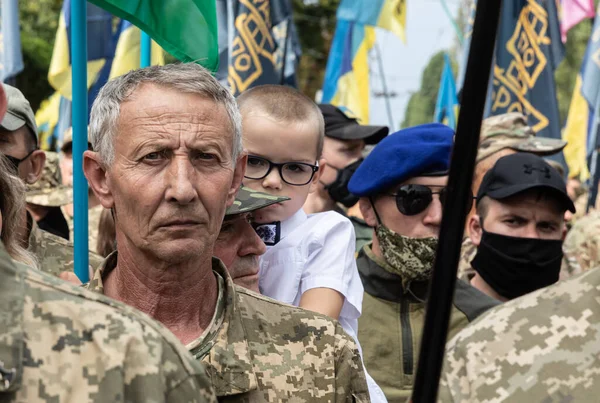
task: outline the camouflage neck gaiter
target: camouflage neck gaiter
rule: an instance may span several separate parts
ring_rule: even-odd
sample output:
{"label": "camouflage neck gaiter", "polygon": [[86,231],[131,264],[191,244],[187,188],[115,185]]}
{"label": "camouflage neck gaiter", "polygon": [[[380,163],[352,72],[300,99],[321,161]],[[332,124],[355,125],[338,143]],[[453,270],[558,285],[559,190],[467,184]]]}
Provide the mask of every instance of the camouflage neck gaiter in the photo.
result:
{"label": "camouflage neck gaiter", "polygon": [[387,263],[386,270],[401,277],[403,285],[406,288],[412,281],[422,281],[429,280],[431,276],[438,242],[438,238],[431,237],[427,238],[413,238],[404,236],[396,233],[383,225],[378,225],[376,229],[376,234],[380,248]]}

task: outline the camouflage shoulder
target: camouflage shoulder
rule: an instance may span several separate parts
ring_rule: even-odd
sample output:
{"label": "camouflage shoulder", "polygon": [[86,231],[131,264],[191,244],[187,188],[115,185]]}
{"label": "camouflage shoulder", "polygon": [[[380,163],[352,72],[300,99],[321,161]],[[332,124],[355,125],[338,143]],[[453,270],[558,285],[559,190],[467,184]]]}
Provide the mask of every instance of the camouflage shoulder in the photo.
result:
{"label": "camouflage shoulder", "polygon": [[555,396],[571,401],[586,400],[591,390],[600,390],[600,375],[596,370],[596,358],[600,353],[600,345],[596,336],[600,333],[600,312],[594,309],[600,296],[600,270],[592,270],[511,301],[492,309],[459,333],[448,343],[442,381],[455,401],[523,401],[530,400],[543,401]]}
{"label": "camouflage shoulder", "polygon": [[[25,334],[45,329],[44,337],[27,337],[27,354],[36,365],[28,373],[34,374],[35,382],[25,379],[22,386],[22,393],[37,397],[42,387],[48,396],[57,396],[64,392],[63,385],[53,379],[60,377],[69,380],[71,389],[83,395],[94,395],[98,401],[151,401],[158,396],[169,402],[193,402],[216,401],[214,391],[203,366],[192,358],[171,332],[144,314],[131,307],[103,296],[75,286],[35,269],[19,267],[24,276],[25,289],[24,324]],[[70,366],[57,366],[50,363],[69,362]],[[98,350],[98,343],[102,343],[102,349]]]}

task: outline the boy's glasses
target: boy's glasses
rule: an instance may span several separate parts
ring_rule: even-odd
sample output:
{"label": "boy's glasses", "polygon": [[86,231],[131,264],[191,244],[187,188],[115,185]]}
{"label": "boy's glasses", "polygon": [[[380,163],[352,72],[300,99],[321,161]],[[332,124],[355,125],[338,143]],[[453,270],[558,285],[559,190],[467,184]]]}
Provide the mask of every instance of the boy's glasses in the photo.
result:
{"label": "boy's glasses", "polygon": [[287,184],[295,186],[301,186],[310,183],[319,168],[318,163],[315,165],[304,163],[296,162],[274,163],[264,158],[255,156],[249,155],[246,169],[245,178],[250,179],[259,180],[264,178],[269,175],[269,174],[274,167],[278,169],[281,179]]}
{"label": "boy's glasses", "polygon": [[[403,214],[409,216],[416,215],[426,210],[432,202],[434,194],[438,194],[442,205],[442,207],[445,203],[447,195],[447,188],[443,187],[439,192],[433,192],[428,186],[415,184],[401,186],[396,193],[387,194],[385,195],[395,197],[397,209]],[[468,209],[470,210],[474,198],[471,191],[468,203]]]}

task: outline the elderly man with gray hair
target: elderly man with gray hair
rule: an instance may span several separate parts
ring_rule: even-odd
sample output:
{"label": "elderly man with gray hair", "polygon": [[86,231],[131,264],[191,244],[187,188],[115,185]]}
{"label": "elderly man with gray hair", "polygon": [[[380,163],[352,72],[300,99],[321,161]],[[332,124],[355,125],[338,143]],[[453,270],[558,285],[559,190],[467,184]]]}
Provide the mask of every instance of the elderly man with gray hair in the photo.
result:
{"label": "elderly man with gray hair", "polygon": [[194,357],[205,362],[218,396],[231,401],[270,401],[293,400],[300,402],[317,401],[369,401],[364,375],[355,344],[338,323],[324,316],[286,305],[258,295],[235,285],[220,260],[212,257],[214,245],[227,207],[232,204],[244,174],[247,156],[242,152],[240,115],[233,96],[214,79],[208,71],[196,64],[174,64],[133,71],[106,84],[97,97],[91,112],[90,138],[94,151],[85,151],[84,171],[92,188],[103,206],[114,211],[117,245],[117,251],[108,256],[89,284],[89,288],[135,307],[163,323],[186,345]]}

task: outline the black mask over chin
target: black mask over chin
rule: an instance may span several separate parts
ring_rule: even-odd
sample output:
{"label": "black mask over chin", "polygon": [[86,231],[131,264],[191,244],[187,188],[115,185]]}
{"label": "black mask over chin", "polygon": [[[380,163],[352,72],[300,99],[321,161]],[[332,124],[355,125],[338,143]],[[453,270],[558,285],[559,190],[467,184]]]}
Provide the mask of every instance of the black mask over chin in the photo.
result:
{"label": "black mask over chin", "polygon": [[[348,208],[353,206],[358,202],[359,198],[348,191],[348,184],[352,176],[361,164],[363,160],[362,158],[350,164],[342,169],[337,169],[337,177],[332,183],[324,186],[330,196],[334,201],[342,204]],[[337,168],[332,167],[333,169]]]}

